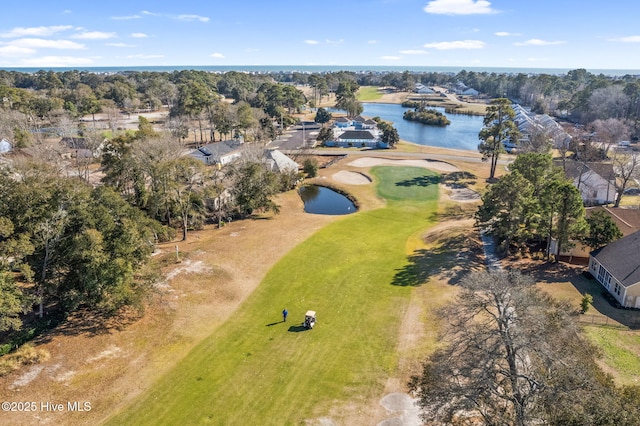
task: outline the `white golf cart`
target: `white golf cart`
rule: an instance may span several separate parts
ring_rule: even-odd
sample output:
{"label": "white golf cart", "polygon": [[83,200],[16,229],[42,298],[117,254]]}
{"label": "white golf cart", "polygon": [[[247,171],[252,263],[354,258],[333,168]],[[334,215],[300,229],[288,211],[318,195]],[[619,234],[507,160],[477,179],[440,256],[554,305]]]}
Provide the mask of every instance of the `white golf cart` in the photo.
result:
{"label": "white golf cart", "polygon": [[310,310],[305,313],[304,327],[308,329],[312,329],[315,325],[316,321],[316,312]]}

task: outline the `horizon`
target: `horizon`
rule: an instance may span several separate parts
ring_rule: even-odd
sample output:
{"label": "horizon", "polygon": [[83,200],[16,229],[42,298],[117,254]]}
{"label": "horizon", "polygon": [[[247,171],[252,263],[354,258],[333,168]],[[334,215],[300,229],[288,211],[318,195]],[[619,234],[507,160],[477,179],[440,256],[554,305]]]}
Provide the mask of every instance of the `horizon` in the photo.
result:
{"label": "horizon", "polygon": [[12,3],[4,5],[0,34],[0,68],[18,68],[167,67],[185,67],[187,63],[194,67],[223,66],[241,67],[260,66],[325,66],[362,67],[373,66],[416,67],[585,69],[590,70],[640,70],[640,55],[631,54],[640,45],[640,32],[635,21],[640,12],[640,4],[621,0],[590,4],[588,9],[572,2],[553,2],[546,0],[513,4],[505,0],[357,0],[346,7],[342,1],[326,0],[319,11],[316,4],[286,0],[273,4],[242,1],[210,4],[194,0],[184,0],[178,4],[155,5],[149,10],[147,2],[114,0],[105,4],[71,0],[39,3],[35,14],[31,5]]}
{"label": "horizon", "polygon": [[12,72],[34,73],[42,71],[64,72],[71,71],[105,73],[132,72],[170,72],[184,70],[192,70],[212,72],[227,72],[231,71],[261,73],[288,73],[295,72],[311,74],[315,73],[338,72],[342,71],[359,73],[372,72],[382,73],[387,72],[399,72],[426,73],[431,72],[456,74],[462,71],[477,72],[489,72],[499,74],[540,74],[563,75],[575,69],[584,69],[588,72],[595,75],[603,74],[611,77],[634,76],[640,76],[640,69],[620,69],[610,68],[606,69],[572,68],[522,67],[438,66],[420,65],[416,66],[404,65],[142,65],[114,66],[106,65],[104,66],[72,67],[6,67],[0,66],[0,70]]}

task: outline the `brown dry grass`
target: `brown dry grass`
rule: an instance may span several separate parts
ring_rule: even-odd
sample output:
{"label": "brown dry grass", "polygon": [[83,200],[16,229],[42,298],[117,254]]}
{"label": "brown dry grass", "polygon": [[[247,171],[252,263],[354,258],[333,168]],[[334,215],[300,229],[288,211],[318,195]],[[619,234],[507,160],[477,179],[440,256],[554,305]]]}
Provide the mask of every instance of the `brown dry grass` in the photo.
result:
{"label": "brown dry grass", "polygon": [[[0,378],[0,398],[4,401],[24,400],[61,402],[72,401],[87,401],[91,403],[92,411],[81,413],[8,413],[0,418],[0,424],[25,425],[41,422],[77,425],[96,424],[151,387],[155,379],[181,361],[191,349],[225,322],[257,287],[270,267],[296,245],[337,217],[305,214],[302,203],[295,190],[278,196],[281,212],[278,216],[266,215],[254,219],[234,222],[220,229],[211,226],[190,234],[188,241],[162,245],[154,260],[162,274],[174,277],[158,286],[158,290],[143,316],[108,328],[99,328],[90,317],[77,316],[63,327],[42,337],[38,347],[50,353],[50,358],[33,367],[26,367]],[[417,289],[405,318],[407,336],[399,336],[399,372],[394,381],[400,389],[419,363],[424,333],[432,333],[429,314],[431,303],[439,303],[429,292],[437,290],[437,286],[450,287],[445,281],[439,283],[434,276],[433,286],[424,286]],[[385,202],[375,194],[375,185],[349,185],[333,181],[330,176],[341,170],[368,173],[364,169],[348,166],[348,157],[321,171],[315,181],[328,182],[352,194],[364,210],[383,206]],[[175,245],[180,251],[180,263],[175,262]]]}

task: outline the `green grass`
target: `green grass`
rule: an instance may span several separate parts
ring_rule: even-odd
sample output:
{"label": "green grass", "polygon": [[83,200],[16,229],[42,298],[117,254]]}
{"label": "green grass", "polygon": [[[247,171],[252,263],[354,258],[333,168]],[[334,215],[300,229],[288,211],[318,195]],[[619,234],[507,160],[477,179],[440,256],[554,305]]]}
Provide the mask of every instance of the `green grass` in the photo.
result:
{"label": "green grass", "polygon": [[[421,168],[379,167],[371,170],[379,181],[378,193],[389,201],[385,208],[350,215],[326,227],[298,246],[273,267],[260,285],[229,321],[192,351],[185,359],[123,413],[111,419],[110,424],[160,425],[165,424],[273,425],[304,424],[305,420],[329,415],[331,408],[337,405],[363,401],[382,394],[386,379],[397,369],[397,334],[412,288],[392,285],[393,278],[408,262],[405,246],[408,238],[431,224],[428,219],[437,206],[438,188],[433,182],[433,175]],[[304,331],[300,325],[307,309],[317,310],[318,322],[314,330]],[[288,323],[281,323],[280,311],[286,307],[289,311]]]}
{"label": "green grass", "polygon": [[360,88],[356,94],[356,98],[360,101],[370,101],[377,100],[382,98],[383,94],[379,91],[377,86],[366,86]]}
{"label": "green grass", "polygon": [[584,331],[590,339],[602,350],[604,363],[615,371],[616,380],[621,384],[630,385],[638,385],[640,382],[640,334],[636,332],[601,327],[587,326]]}

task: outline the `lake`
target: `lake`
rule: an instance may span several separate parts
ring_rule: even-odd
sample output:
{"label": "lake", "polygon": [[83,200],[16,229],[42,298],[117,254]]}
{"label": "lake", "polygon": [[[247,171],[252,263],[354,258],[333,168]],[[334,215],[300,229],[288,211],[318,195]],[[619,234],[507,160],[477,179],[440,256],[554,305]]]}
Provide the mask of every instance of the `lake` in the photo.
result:
{"label": "lake", "polygon": [[476,151],[479,143],[478,134],[483,125],[483,117],[458,114],[446,114],[443,108],[434,108],[447,116],[452,123],[445,127],[431,126],[405,120],[402,117],[405,110],[410,109],[397,104],[363,103],[363,116],[371,118],[378,116],[383,120],[392,122],[402,140],[422,145]]}

